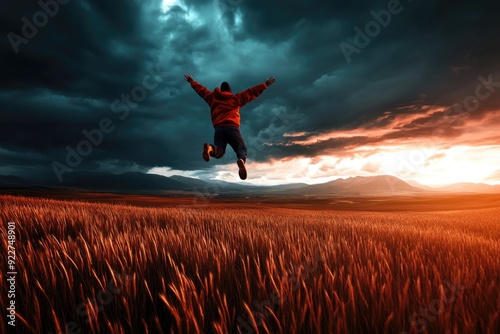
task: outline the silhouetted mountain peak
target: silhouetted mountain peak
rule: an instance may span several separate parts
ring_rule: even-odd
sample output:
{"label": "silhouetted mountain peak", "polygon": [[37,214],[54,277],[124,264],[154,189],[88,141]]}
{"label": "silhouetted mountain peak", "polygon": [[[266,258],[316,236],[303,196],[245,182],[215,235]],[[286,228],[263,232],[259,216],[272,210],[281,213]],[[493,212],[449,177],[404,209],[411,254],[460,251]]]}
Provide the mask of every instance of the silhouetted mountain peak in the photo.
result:
{"label": "silhouetted mountain peak", "polygon": [[233,183],[215,180],[203,180],[181,176],[173,176],[169,177],[153,174],[148,174],[137,172],[130,172],[122,174],[114,174],[102,172],[75,172],[67,176],[63,182],[41,185],[16,176],[0,176],[0,188],[6,189],[13,188],[26,189],[47,187],[88,191],[147,194],[179,194],[197,196],[218,196],[222,197],[261,196],[271,197],[276,196],[282,197],[305,196],[381,196],[404,195],[423,193],[430,191],[453,192],[480,192],[487,193],[500,192],[500,186],[491,186],[483,184],[460,183],[432,190],[428,190],[413,186],[398,178],[390,175],[368,176],[360,176],[345,178],[340,178],[326,183],[310,185],[304,184],[289,184],[273,186],[260,186],[243,183]]}
{"label": "silhouetted mountain peak", "polygon": [[345,178],[341,178],[322,184],[308,186],[308,187],[302,190],[303,193],[307,193],[319,195],[390,195],[414,193],[422,192],[422,190],[414,187],[401,180],[396,177],[388,175],[382,175],[378,176],[372,176],[366,177],[360,176]]}

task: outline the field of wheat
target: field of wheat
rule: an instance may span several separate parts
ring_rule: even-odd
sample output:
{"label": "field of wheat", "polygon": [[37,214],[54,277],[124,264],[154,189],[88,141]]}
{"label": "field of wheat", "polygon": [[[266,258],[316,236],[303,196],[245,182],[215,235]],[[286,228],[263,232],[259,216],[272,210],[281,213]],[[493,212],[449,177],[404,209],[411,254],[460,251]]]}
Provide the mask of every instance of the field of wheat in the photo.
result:
{"label": "field of wheat", "polygon": [[[16,251],[16,328],[18,333],[490,333],[498,333],[500,328],[500,209],[439,212],[344,212],[269,208],[216,207],[212,206],[152,207],[0,196],[2,291],[0,298],[5,320],[7,304],[6,264],[7,260],[7,223],[15,221]],[[6,333],[10,325],[1,321],[0,332]]]}

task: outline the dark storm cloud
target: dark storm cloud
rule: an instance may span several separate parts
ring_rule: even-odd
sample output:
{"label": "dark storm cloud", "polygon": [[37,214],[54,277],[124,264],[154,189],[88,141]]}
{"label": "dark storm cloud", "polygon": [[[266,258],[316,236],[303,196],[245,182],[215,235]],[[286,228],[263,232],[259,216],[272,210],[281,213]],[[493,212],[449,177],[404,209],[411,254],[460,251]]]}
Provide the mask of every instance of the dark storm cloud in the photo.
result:
{"label": "dark storm cloud", "polygon": [[[200,158],[200,144],[211,139],[213,135],[207,106],[183,80],[182,75],[187,72],[211,89],[228,80],[236,92],[262,82],[272,74],[279,80],[256,101],[242,109],[242,129],[253,159],[262,161],[299,155],[310,156],[324,152],[341,152],[345,146],[373,142],[373,138],[358,137],[330,139],[310,145],[287,145],[286,133],[306,132],[309,136],[337,130],[354,129],[369,124],[382,129],[389,120],[381,118],[388,110],[393,115],[420,111],[404,109],[410,105],[450,106],[473,94],[479,77],[499,72],[496,65],[500,49],[496,4],[467,2],[401,1],[401,13],[391,16],[391,22],[348,62],[339,46],[343,42],[353,43],[354,27],[364,28],[373,18],[371,11],[386,10],[390,1],[314,1],[251,1],[247,0],[187,1],[175,3],[166,13],[161,10],[161,1],[64,1],[59,2],[58,12],[26,43],[17,44],[17,54],[12,45],[12,33],[23,36],[23,16],[33,23],[33,16],[42,9],[36,1],[19,1],[0,4],[0,68],[0,105],[0,158],[4,167],[0,172],[19,170],[27,175],[34,169],[55,179],[51,166],[54,160],[65,164],[68,146],[75,148],[85,137],[81,131],[98,128],[102,119],[109,119],[114,127],[75,169],[90,170],[145,170],[157,166],[194,170],[208,167]],[[443,122],[418,119],[411,124],[381,138],[410,138],[433,132]],[[136,87],[145,87],[145,77],[156,79],[158,85],[148,91],[145,100],[126,102]],[[479,117],[499,104],[500,94],[492,94],[471,117]],[[458,126],[441,135],[450,136],[463,129]]]}
{"label": "dark storm cloud", "polygon": [[[159,58],[160,46],[155,39],[155,22],[146,19],[149,14],[158,19],[160,12],[147,4],[140,5],[135,2],[124,2],[117,6],[115,2],[92,1],[82,2],[73,1],[65,5],[59,5],[59,12],[26,43],[15,45],[19,52],[15,53],[8,37],[2,40],[2,71],[5,75],[0,80],[2,91],[0,96],[3,111],[1,115],[2,133],[0,145],[7,152],[24,152],[45,155],[45,159],[31,161],[40,169],[47,169],[54,160],[64,163],[67,153],[65,146],[76,148],[78,143],[85,139],[81,131],[96,129],[103,118],[112,119],[116,130],[106,136],[100,145],[94,148],[91,155],[80,163],[78,168],[95,168],[98,161],[115,160],[149,166],[160,164],[168,165],[168,152],[175,152],[175,145],[181,146],[182,136],[168,135],[174,138],[164,146],[161,139],[165,137],[165,129],[160,128],[155,120],[159,118],[157,107],[170,100],[177,94],[175,89],[171,89],[169,80]],[[150,96],[134,109],[129,108],[130,116],[122,121],[112,110],[113,102],[124,94],[130,95],[133,88],[141,84],[147,74],[153,75],[162,74],[160,87],[150,92]],[[23,16],[31,20],[41,9],[37,3],[18,2],[10,8],[9,15],[2,11],[2,34],[5,38],[11,32],[23,37]],[[163,112],[162,120],[171,121],[177,115]],[[164,27],[163,32],[173,31],[172,27]],[[4,152],[3,161],[9,161],[9,157]],[[171,124],[171,129],[176,128],[177,124]]]}
{"label": "dark storm cloud", "polygon": [[[33,23],[37,13],[45,13],[37,1],[17,1],[9,6],[9,10],[2,10],[2,35],[7,37],[11,32],[22,37],[25,24],[22,18],[26,18],[36,29],[36,34],[25,43],[18,44],[17,48],[19,52],[15,53],[9,38],[2,38],[2,62],[4,74],[0,82],[1,87],[7,89],[14,87],[23,89],[40,88],[52,89],[72,95],[89,95],[95,97],[100,97],[119,92],[134,79],[134,74],[142,70],[144,62],[148,60],[148,49],[153,46],[141,23],[140,8],[133,2],[123,1],[118,7],[113,1],[70,1],[64,5],[55,2],[59,8],[54,17],[49,17],[46,25],[38,28]],[[42,3],[55,3],[52,1],[42,1]]]}

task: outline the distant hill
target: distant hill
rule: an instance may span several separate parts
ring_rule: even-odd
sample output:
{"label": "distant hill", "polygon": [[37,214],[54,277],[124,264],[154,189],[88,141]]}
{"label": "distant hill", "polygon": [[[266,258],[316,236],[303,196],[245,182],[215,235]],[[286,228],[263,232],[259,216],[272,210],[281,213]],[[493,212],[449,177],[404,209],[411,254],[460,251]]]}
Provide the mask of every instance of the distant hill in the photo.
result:
{"label": "distant hill", "polygon": [[48,187],[45,185],[36,183],[17,176],[7,175],[0,175],[0,189],[21,188],[42,189]]}
{"label": "distant hill", "polygon": [[491,186],[483,184],[461,183],[439,188],[431,188],[412,181],[413,185],[393,176],[386,175],[366,177],[353,177],[342,179],[338,179],[325,183],[312,185],[302,184],[291,184],[271,186],[257,186],[244,183],[235,183],[213,180],[203,180],[180,176],[167,177],[154,174],[147,174],[136,172],[125,173],[119,175],[101,172],[75,172],[65,177],[64,182],[38,183],[14,176],[0,176],[0,189],[56,189],[97,192],[110,192],[130,194],[148,194],[217,197],[331,197],[354,196],[382,196],[407,195],[437,192],[500,193],[500,186]]}
{"label": "distant hill", "polygon": [[405,182],[414,187],[427,190],[434,190],[436,189],[430,186],[425,185],[413,180],[405,180]]}
{"label": "distant hill", "polygon": [[447,186],[436,188],[437,190],[449,192],[478,193],[500,193],[500,185],[491,185],[480,183],[456,183]]}
{"label": "distant hill", "polygon": [[244,192],[245,189],[249,190],[253,190],[254,186],[247,186],[235,183],[223,182],[209,182],[194,178],[179,176],[172,176],[168,177],[155,174],[148,174],[137,172],[131,172],[122,174],[118,174],[90,172],[91,173],[75,173],[65,178],[64,182],[60,183],[53,183],[52,187],[76,188],[80,190],[101,191],[123,193],[150,194],[179,195],[214,196],[228,196]]}
{"label": "distant hill", "polygon": [[4,175],[0,176],[0,187],[6,186],[5,187],[14,185],[31,184],[25,179],[20,177],[9,175]]}
{"label": "distant hill", "polygon": [[395,177],[386,175],[381,176],[365,177],[352,177],[344,179],[337,179],[323,184],[311,185],[295,191],[303,195],[316,196],[356,196],[379,195],[395,195],[412,194],[425,192],[424,190],[414,187]]}
{"label": "distant hill", "polygon": [[64,182],[50,184],[54,187],[75,188],[85,190],[118,192],[131,193],[135,192],[146,193],[153,193],[163,191],[174,190],[183,191],[191,188],[180,181],[158,175],[140,173],[138,172],[131,172],[117,175],[115,174],[99,172],[90,172],[88,173],[73,173],[65,177]]}

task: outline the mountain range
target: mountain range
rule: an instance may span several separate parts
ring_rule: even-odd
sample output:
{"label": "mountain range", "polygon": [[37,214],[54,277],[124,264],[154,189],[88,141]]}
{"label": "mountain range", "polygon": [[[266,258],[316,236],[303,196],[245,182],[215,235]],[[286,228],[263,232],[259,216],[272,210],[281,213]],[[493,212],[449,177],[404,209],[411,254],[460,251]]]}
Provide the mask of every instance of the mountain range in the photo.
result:
{"label": "mountain range", "polygon": [[152,194],[178,196],[233,197],[323,197],[358,196],[381,196],[408,195],[430,193],[500,193],[500,185],[494,186],[483,184],[459,183],[437,188],[432,188],[412,181],[406,182],[393,176],[386,175],[363,177],[340,178],[326,183],[310,185],[301,183],[272,186],[259,186],[242,183],[233,183],[221,181],[205,181],[198,179],[180,176],[167,177],[158,175],[135,172],[116,174],[97,172],[89,172],[85,173],[75,173],[65,179],[64,183],[50,182],[35,182],[16,176],[0,176],[0,192],[6,192],[10,189],[65,190],[88,192],[108,192],[130,194]]}

